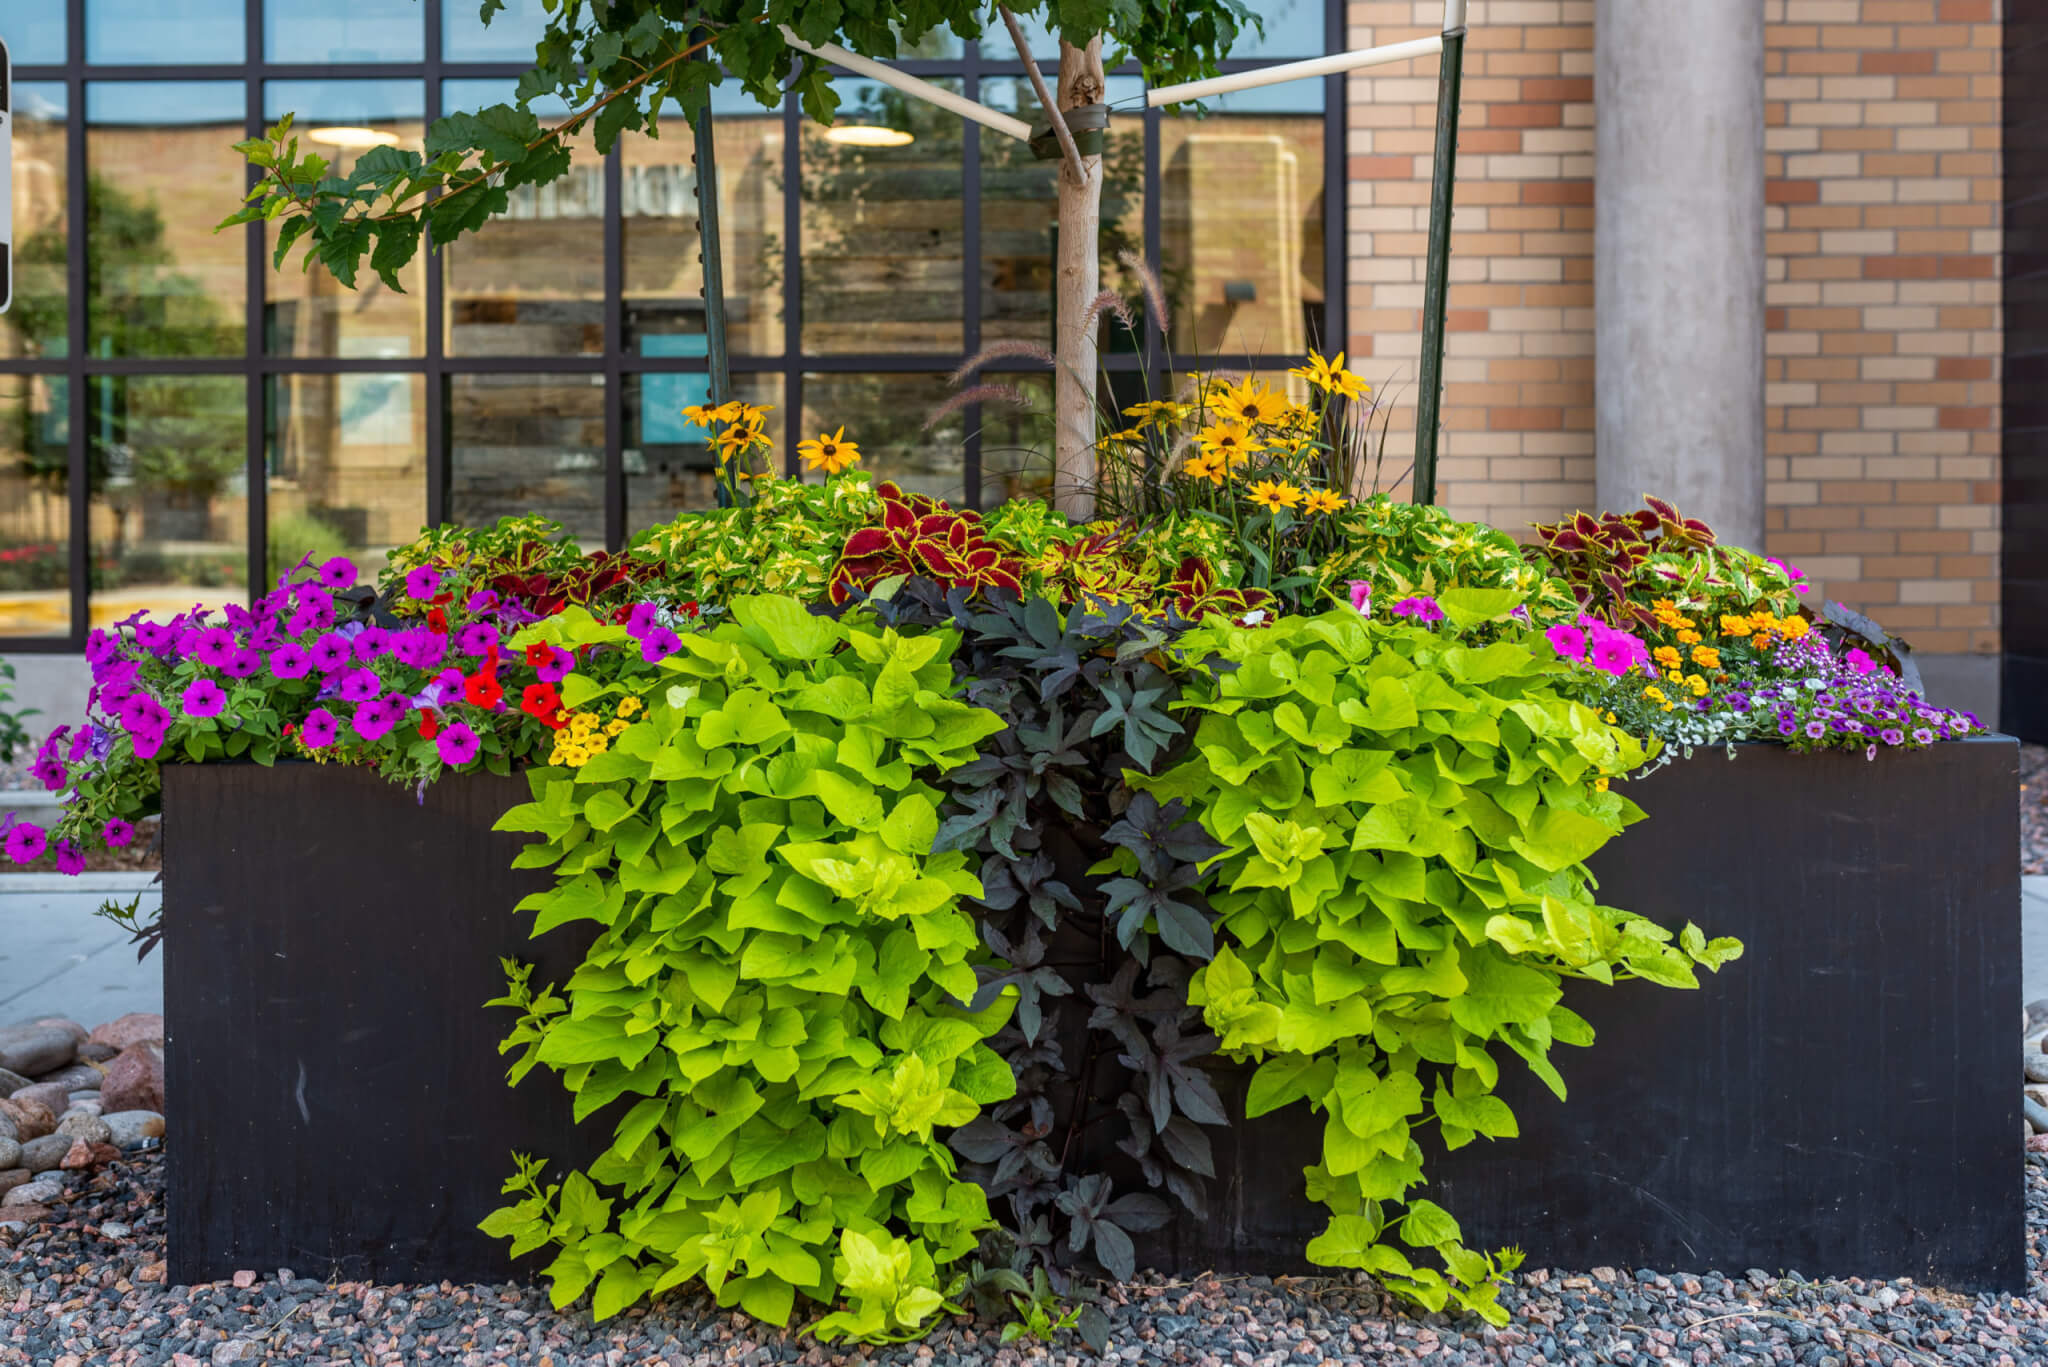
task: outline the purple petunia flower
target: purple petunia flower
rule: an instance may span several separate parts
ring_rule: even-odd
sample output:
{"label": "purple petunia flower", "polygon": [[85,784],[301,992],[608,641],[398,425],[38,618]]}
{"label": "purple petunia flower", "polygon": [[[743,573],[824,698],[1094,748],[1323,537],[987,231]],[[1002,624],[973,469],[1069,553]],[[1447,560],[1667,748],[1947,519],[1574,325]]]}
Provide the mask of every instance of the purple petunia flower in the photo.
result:
{"label": "purple petunia flower", "polygon": [[332,712],[323,707],[309,713],[300,727],[299,735],[306,746],[312,749],[320,749],[332,744],[338,734],[339,722]]}
{"label": "purple petunia flower", "polygon": [[574,670],[575,658],[573,653],[559,647],[550,646],[552,654],[548,663],[537,666],[537,677],[541,682],[558,683]]}
{"label": "purple petunia flower", "polygon": [[352,717],[352,724],[359,737],[371,743],[380,740],[396,726],[408,710],[404,701],[394,695],[365,702],[358,706]]}
{"label": "purple petunia flower", "polygon": [[167,739],[167,725],[135,729],[130,732],[134,753],[143,760],[155,759]]}
{"label": "purple petunia flower", "polygon": [[631,607],[626,626],[627,633],[635,639],[643,639],[660,625],[659,609],[655,604],[642,602]]}
{"label": "purple petunia flower", "polygon": [[413,629],[400,634],[392,648],[392,652],[400,662],[411,668],[424,671],[432,669],[439,665],[445,656],[446,640],[440,634],[427,629]]}
{"label": "purple petunia flower", "polygon": [[1444,620],[1445,614],[1435,599],[1426,595],[1415,595],[1397,602],[1392,609],[1393,615],[1408,617],[1425,624]]}
{"label": "purple petunia flower", "polygon": [[237,649],[222,669],[229,677],[239,679],[251,677],[258,671],[263,662],[262,657],[256,649],[247,646]]}
{"label": "purple petunia flower", "polygon": [[1912,736],[1916,743],[1926,745],[1933,743],[1935,737],[1932,730],[1923,726],[1914,730]]}
{"label": "purple petunia flower", "polygon": [[656,626],[641,638],[642,659],[651,664],[658,663],[682,648],[680,637],[671,629]]}
{"label": "purple petunia flower", "polygon": [[472,594],[466,604],[467,611],[472,615],[480,616],[494,611],[498,608],[500,600],[496,591],[488,588],[479,590]]}
{"label": "purple petunia flower", "polygon": [[464,722],[456,721],[445,727],[435,737],[436,749],[442,761],[450,767],[458,767],[469,763],[475,759],[480,749],[480,741],[474,731]]}
{"label": "purple petunia flower", "polygon": [[15,865],[26,865],[41,857],[47,846],[45,830],[33,823],[19,822],[7,829],[5,840],[6,854]]}
{"label": "purple petunia flower", "polygon": [[55,792],[61,791],[68,780],[68,770],[65,764],[53,755],[45,755],[35,761],[30,770],[31,774],[47,791]]}
{"label": "purple petunia flower", "polygon": [[161,654],[175,645],[177,633],[175,627],[145,621],[136,626],[136,642],[146,651],[153,654]]}
{"label": "purple petunia flower", "polygon": [[1587,648],[1587,633],[1571,625],[1558,625],[1550,628],[1544,633],[1546,639],[1561,657],[1577,660],[1585,659]]}
{"label": "purple petunia flower", "polygon": [[204,665],[214,668],[224,668],[231,659],[236,648],[234,635],[223,627],[207,628],[199,634],[189,655]]}
{"label": "purple petunia flower", "polygon": [[462,627],[456,634],[457,649],[462,655],[480,658],[488,654],[491,649],[499,644],[499,633],[495,627],[487,623],[476,622]]}
{"label": "purple petunia flower", "polygon": [[369,669],[354,669],[340,677],[338,691],[340,697],[351,702],[364,702],[376,697],[382,689],[382,681],[374,671]]}
{"label": "purple petunia flower", "polygon": [[425,601],[432,599],[439,591],[441,586],[441,576],[432,566],[420,566],[409,572],[404,580],[407,595],[416,600]]}
{"label": "purple petunia flower", "polygon": [[269,670],[277,678],[283,680],[303,679],[313,666],[313,656],[304,647],[292,642],[285,642],[272,651],[268,659]]}
{"label": "purple petunia flower", "polygon": [[345,557],[335,557],[322,564],[317,573],[319,582],[331,589],[341,590],[351,588],[356,584],[358,576],[357,567]]}
{"label": "purple petunia flower", "polygon": [[98,665],[119,654],[120,642],[116,635],[101,629],[96,629],[89,635],[85,651],[85,657],[90,664]]}
{"label": "purple petunia flower", "polygon": [[367,626],[355,635],[353,643],[354,658],[361,664],[369,665],[387,650],[392,640],[392,633],[376,626]]}
{"label": "purple petunia flower", "polygon": [[193,681],[184,691],[181,699],[182,709],[187,716],[198,718],[208,718],[218,715],[225,706],[226,696],[215,682],[209,679],[201,678]]}
{"label": "purple petunia flower", "polygon": [[352,641],[340,632],[329,632],[314,642],[311,648],[311,659],[323,674],[331,674],[350,662],[353,657]]}
{"label": "purple petunia flower", "polygon": [[86,862],[82,854],[69,839],[62,839],[57,843],[56,856],[57,871],[64,876],[76,876],[85,872]]}
{"label": "purple petunia flower", "polygon": [[81,760],[90,752],[94,745],[98,728],[89,723],[83,725],[71,739],[66,758],[73,762]]}
{"label": "purple petunia flower", "polygon": [[135,835],[135,830],[131,823],[119,818],[112,818],[104,824],[102,834],[103,842],[111,848],[123,848],[131,843]]}

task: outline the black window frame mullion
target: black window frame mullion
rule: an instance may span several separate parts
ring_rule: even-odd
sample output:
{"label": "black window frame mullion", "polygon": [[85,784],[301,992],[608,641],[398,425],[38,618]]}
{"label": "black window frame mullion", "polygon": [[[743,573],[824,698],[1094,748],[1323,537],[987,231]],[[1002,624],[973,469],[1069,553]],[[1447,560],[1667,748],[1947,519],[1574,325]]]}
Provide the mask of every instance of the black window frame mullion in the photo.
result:
{"label": "black window frame mullion", "polygon": [[[1347,76],[1337,72],[1324,78],[1323,176],[1324,302],[1322,353],[1328,357],[1348,350],[1348,177],[1343,173],[1348,161],[1347,130]],[[1342,52],[1348,46],[1346,0],[1325,0],[1325,50]]]}
{"label": "black window frame mullion", "polygon": [[[422,366],[425,394],[426,521],[435,528],[447,523],[451,498],[452,463],[445,339],[446,335],[444,266],[440,246],[429,231],[421,234],[425,261],[424,307],[426,312]],[[425,29],[422,77],[424,82],[423,127],[430,128],[441,115],[443,70],[442,63],[442,6],[435,0],[423,0]]]}
{"label": "black window frame mullion", "polygon": [[606,155],[603,172],[604,196],[603,252],[604,296],[603,311],[604,439],[605,451],[603,505],[607,551],[617,551],[624,545],[627,512],[623,454],[623,235],[622,146],[617,141]]}
{"label": "black window frame mullion", "polygon": [[86,132],[86,92],[84,78],[84,0],[68,0],[66,64],[67,268],[65,373],[69,416],[67,438],[70,544],[67,558],[71,577],[71,624],[66,636],[70,649],[82,649],[91,625],[91,508],[92,486],[89,452],[89,418],[91,407],[84,364],[89,347],[89,173]]}
{"label": "black window frame mullion", "polygon": [[[267,350],[265,255],[265,223],[260,220],[245,225],[245,326],[243,380],[245,399],[245,495],[247,580],[245,597],[251,602],[266,590],[268,579],[268,410],[282,392],[283,384],[260,373],[250,361]],[[263,57],[264,0],[244,0],[246,59],[253,68]],[[264,129],[263,82],[245,76],[245,138],[260,137]],[[261,171],[252,164],[244,168],[246,187],[254,189]]]}
{"label": "black window frame mullion", "polygon": [[[968,358],[981,352],[981,289],[982,267],[981,238],[981,167],[980,144],[982,126],[973,120],[962,119],[962,350]],[[962,493],[967,508],[981,509],[981,404],[970,404],[963,414]],[[981,77],[978,54],[979,44],[967,42],[961,71],[962,93],[968,99],[979,103]],[[979,384],[979,371],[962,379],[965,385]]]}
{"label": "black window frame mullion", "polygon": [[785,94],[783,112],[785,135],[784,162],[783,247],[784,333],[782,358],[784,417],[784,474],[793,477],[799,474],[800,464],[797,449],[802,437],[804,356],[801,343],[803,321],[801,267],[803,190],[801,140],[804,116],[794,91]]}

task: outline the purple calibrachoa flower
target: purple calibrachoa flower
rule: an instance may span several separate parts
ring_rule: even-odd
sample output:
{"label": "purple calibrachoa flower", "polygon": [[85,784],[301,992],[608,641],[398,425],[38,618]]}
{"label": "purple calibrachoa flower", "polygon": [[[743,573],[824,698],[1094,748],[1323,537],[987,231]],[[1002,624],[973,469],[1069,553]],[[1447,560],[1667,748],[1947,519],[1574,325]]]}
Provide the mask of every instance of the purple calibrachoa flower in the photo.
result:
{"label": "purple calibrachoa flower", "polygon": [[405,586],[408,596],[416,600],[425,601],[432,599],[439,591],[441,586],[441,576],[432,566],[419,566],[408,573],[405,579]]}
{"label": "purple calibrachoa flower", "polygon": [[667,628],[657,626],[641,637],[642,659],[651,664],[658,663],[681,649],[681,639],[675,632]]}
{"label": "purple calibrachoa flower", "polygon": [[102,840],[109,848],[123,848],[131,843],[135,835],[135,830],[132,824],[120,818],[111,818],[103,825]]}
{"label": "purple calibrachoa flower", "polygon": [[305,648],[293,642],[285,642],[272,651],[268,659],[269,671],[276,677],[283,680],[295,680],[304,678],[313,666],[313,657]]}
{"label": "purple calibrachoa flower", "polygon": [[317,576],[320,583],[331,589],[341,590],[351,588],[356,584],[358,576],[357,567],[345,557],[334,557],[320,566]]}
{"label": "purple calibrachoa flower", "polygon": [[480,741],[476,734],[465,722],[455,721],[439,731],[434,741],[439,757],[449,767],[459,767],[469,763],[475,759],[480,749]]}
{"label": "purple calibrachoa flower", "polygon": [[309,749],[321,749],[333,743],[338,733],[339,723],[333,713],[323,707],[309,713],[300,727],[299,736]]}
{"label": "purple calibrachoa flower", "polygon": [[17,865],[26,865],[41,857],[47,846],[46,834],[42,827],[26,822],[17,822],[8,829],[5,838],[5,849],[10,860]]}
{"label": "purple calibrachoa flower", "polygon": [[187,716],[202,719],[218,716],[226,704],[226,696],[215,682],[205,677],[193,681],[184,691],[181,698],[182,709]]}
{"label": "purple calibrachoa flower", "polygon": [[344,700],[352,702],[364,702],[373,699],[382,691],[382,679],[372,670],[359,668],[348,672],[340,678],[338,693]]}

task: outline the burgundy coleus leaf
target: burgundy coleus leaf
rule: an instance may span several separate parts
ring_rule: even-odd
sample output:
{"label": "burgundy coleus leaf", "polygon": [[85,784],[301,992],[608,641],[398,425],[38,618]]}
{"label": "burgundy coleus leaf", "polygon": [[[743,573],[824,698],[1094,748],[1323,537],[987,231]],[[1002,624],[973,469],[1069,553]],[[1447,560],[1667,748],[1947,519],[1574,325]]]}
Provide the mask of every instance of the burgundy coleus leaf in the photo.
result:
{"label": "burgundy coleus leaf", "polygon": [[841,551],[841,562],[848,562],[879,554],[890,547],[891,539],[887,531],[881,528],[860,528],[851,533]]}

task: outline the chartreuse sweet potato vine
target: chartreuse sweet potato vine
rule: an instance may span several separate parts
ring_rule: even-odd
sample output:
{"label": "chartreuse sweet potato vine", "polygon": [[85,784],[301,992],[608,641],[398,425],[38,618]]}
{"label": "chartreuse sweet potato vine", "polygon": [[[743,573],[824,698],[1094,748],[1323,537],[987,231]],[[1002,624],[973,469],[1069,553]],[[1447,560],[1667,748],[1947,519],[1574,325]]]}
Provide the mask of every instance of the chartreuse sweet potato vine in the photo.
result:
{"label": "chartreuse sweet potato vine", "polygon": [[[1216,626],[1184,635],[1180,655],[1215,667],[1193,676],[1179,706],[1200,717],[1188,758],[1156,778],[1127,771],[1131,786],[1185,801],[1225,852],[1204,865],[1220,948],[1188,985],[1226,1054],[1261,1062],[1248,1091],[1251,1117],[1302,1100],[1325,1115],[1323,1163],[1306,1171],[1308,1193],[1333,1213],[1307,1254],[1321,1265],[1365,1269],[1390,1289],[1436,1311],[1451,1302],[1504,1324],[1499,1282],[1521,1254],[1468,1249],[1450,1213],[1408,1193],[1424,1180],[1417,1130],[1433,1121],[1447,1147],[1517,1134],[1515,1116],[1494,1092],[1503,1044],[1562,1098],[1565,1083],[1547,1057],[1552,1043],[1590,1044],[1591,1028],[1561,1002],[1561,978],[1641,979],[1694,988],[1694,964],[1716,969],[1741,949],[1687,926],[1678,939],[1649,920],[1597,904],[1583,860],[1643,813],[1606,783],[1643,762],[1640,743],[1561,694],[1562,666],[1523,638],[1476,648],[1433,630],[1340,612],[1249,630]],[[1467,630],[1505,613],[1517,599],[1510,590],[1456,589],[1441,595],[1451,626]],[[1389,1238],[1414,1251],[1433,1250],[1443,1268],[1417,1263]]]}
{"label": "chartreuse sweet potato vine", "polygon": [[[992,1223],[983,1191],[962,1179],[934,1129],[960,1126],[1016,1088],[1010,1067],[984,1042],[1006,1022],[1015,994],[970,1014],[981,944],[960,899],[983,892],[964,853],[933,854],[939,794],[917,776],[967,763],[1001,720],[951,696],[954,632],[909,636],[812,615],[793,598],[739,598],[727,623],[683,636],[681,651],[617,683],[564,680],[565,707],[614,713],[609,743],[579,767],[531,770],[532,801],[508,812],[498,828],[537,835],[519,864],[554,869],[555,886],[525,900],[537,933],[583,918],[601,926],[594,948],[562,988],[535,988],[517,965],[504,1004],[523,1013],[507,1042],[515,1081],[538,1063],[559,1071],[580,1119],[623,1097],[637,1097],[591,1171],[543,1184],[540,1162],[524,1158],[484,1228],[522,1253],[553,1246],[552,1299],[561,1307],[590,1288],[598,1317],[693,1278],[760,1320],[788,1323],[797,1293],[836,1309],[815,1326],[821,1336],[877,1340],[913,1336],[959,1287],[955,1267]],[[528,632],[561,648],[636,649],[624,626],[604,626],[574,609]]]}

